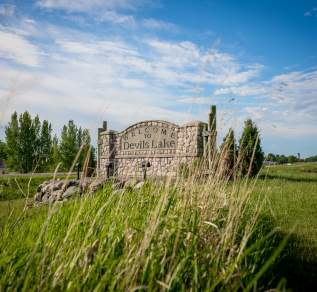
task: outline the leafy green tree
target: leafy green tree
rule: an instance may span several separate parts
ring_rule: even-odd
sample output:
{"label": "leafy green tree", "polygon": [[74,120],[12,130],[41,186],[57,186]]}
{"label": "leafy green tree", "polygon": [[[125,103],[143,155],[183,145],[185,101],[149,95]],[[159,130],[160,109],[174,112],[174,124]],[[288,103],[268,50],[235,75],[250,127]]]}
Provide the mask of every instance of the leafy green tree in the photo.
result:
{"label": "leafy green tree", "polygon": [[91,138],[88,129],[84,129],[82,132],[82,146],[81,144],[82,149],[80,161],[81,165],[86,167],[85,171],[87,171],[87,175],[90,176],[93,172],[96,166],[96,162],[95,149],[91,144]]}
{"label": "leafy green tree", "polygon": [[84,138],[83,135],[83,131],[81,127],[79,127],[77,131],[77,145],[78,149],[81,147],[84,142],[83,139]]}
{"label": "leafy green tree", "polygon": [[91,140],[90,135],[88,129],[84,129],[81,133],[80,131],[81,137],[81,144],[78,146],[82,147],[82,153],[81,162],[83,163],[86,158],[87,155],[90,150],[90,146]]}
{"label": "leafy green tree", "polygon": [[276,162],[276,157],[273,153],[269,153],[266,158],[266,160]]}
{"label": "leafy green tree", "polygon": [[288,156],[287,160],[288,158],[288,163],[294,163],[298,162],[298,158],[296,156],[292,155]]}
{"label": "leafy green tree", "polygon": [[[91,138],[87,129],[78,128],[71,119],[62,129],[61,138],[60,143],[55,135],[52,140],[52,125],[45,119],[42,124],[38,116],[33,119],[30,114],[26,111],[18,117],[16,112],[12,114],[10,122],[6,128],[6,143],[7,147],[5,152],[7,165],[11,170],[25,172],[54,170],[61,161],[63,170],[69,170],[73,163],[79,150],[81,151],[78,161],[83,167],[86,157],[89,152],[91,158],[87,160],[86,165],[93,166],[95,162],[94,149],[91,150]],[[1,149],[4,148],[1,143]]]}
{"label": "leafy green tree", "polygon": [[19,134],[18,138],[19,150],[19,157],[21,164],[20,171],[25,173],[34,170],[34,167],[36,167],[36,163],[38,142],[38,134],[40,123],[37,116],[33,121],[29,113],[26,111],[20,115],[19,120]]}
{"label": "leafy green tree", "polygon": [[42,124],[39,142],[39,159],[40,169],[44,171],[48,170],[52,162],[52,128],[50,123],[46,120],[44,120]]}
{"label": "leafy green tree", "polygon": [[264,154],[262,150],[260,137],[258,128],[252,120],[250,119],[245,121],[244,128],[242,135],[239,141],[239,163],[241,174],[249,176],[255,176],[260,170],[263,164],[264,158]]}
{"label": "leafy green tree", "polygon": [[70,120],[67,125],[64,125],[62,131],[61,135],[61,139],[59,151],[63,169],[68,171],[71,167],[75,159],[79,149],[78,144],[78,130],[73,120]]}
{"label": "leafy green tree", "polygon": [[21,163],[19,153],[19,125],[17,112],[14,112],[11,116],[11,120],[8,124],[8,125],[5,129],[6,142],[7,148],[6,154],[7,154],[6,166],[10,169],[14,171],[19,171],[21,168]]}
{"label": "leafy green tree", "polygon": [[61,157],[59,147],[59,142],[57,136],[55,135],[52,140],[51,158],[50,159],[50,170],[55,171],[56,168],[61,161]]}
{"label": "leafy green tree", "polygon": [[4,142],[0,140],[0,161],[4,162],[7,158],[7,150],[6,143],[4,143]]}
{"label": "leafy green tree", "polygon": [[41,170],[41,124],[40,120],[38,115],[36,115],[34,119],[32,121],[32,126],[31,126],[33,131],[32,132],[34,136],[34,139],[32,144],[33,148],[33,153],[34,157],[32,163],[32,170],[36,170],[37,171]]}
{"label": "leafy green tree", "polygon": [[223,169],[224,175],[231,177],[234,175],[237,157],[237,146],[236,144],[234,132],[232,128],[230,128],[226,136],[223,141],[222,145],[220,147],[221,152],[221,156],[223,163]]}
{"label": "leafy green tree", "polygon": [[315,156],[307,157],[305,160],[305,162],[317,162],[317,155]]}
{"label": "leafy green tree", "polygon": [[288,163],[288,158],[284,155],[276,155],[276,159],[279,164],[283,164]]}

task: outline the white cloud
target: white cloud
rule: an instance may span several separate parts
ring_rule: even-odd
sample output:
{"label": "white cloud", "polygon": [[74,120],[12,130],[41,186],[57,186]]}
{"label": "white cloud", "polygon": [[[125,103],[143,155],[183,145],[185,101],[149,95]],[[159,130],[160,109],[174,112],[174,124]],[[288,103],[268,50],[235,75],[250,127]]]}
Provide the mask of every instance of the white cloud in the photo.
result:
{"label": "white cloud", "polygon": [[238,96],[253,96],[266,97],[277,105],[284,106],[293,110],[304,111],[312,114],[313,115],[317,115],[317,70],[313,70],[308,72],[302,72],[298,71],[277,75],[270,80],[266,81],[262,81],[248,85],[244,85],[235,87],[229,87],[217,89],[214,92],[215,95],[219,95],[230,94]]}
{"label": "white cloud", "polygon": [[304,15],[304,16],[309,17],[309,16],[312,17],[317,17],[317,7],[315,7],[310,10],[305,12]]}
{"label": "white cloud", "polygon": [[[108,22],[114,25],[119,25],[129,29],[137,27],[137,22],[134,17],[134,16],[130,14],[126,14],[126,10],[134,10],[143,4],[143,0],[88,0],[90,1],[82,0],[40,0],[36,3],[40,8],[51,10],[56,9],[63,10],[72,14],[67,16],[68,18],[76,21],[77,22],[85,23],[85,19],[80,16],[84,15],[82,14],[92,16],[93,20],[99,22]],[[125,11],[123,13],[119,11]],[[79,12],[82,15],[78,15]]]}
{"label": "white cloud", "polygon": [[[129,77],[145,79],[151,83],[156,83],[160,86],[179,86],[189,91],[191,86],[197,88],[197,84],[238,84],[246,81],[258,74],[258,70],[246,68],[238,63],[232,56],[218,51],[211,51],[200,49],[194,44],[190,42],[169,43],[156,40],[141,40],[141,42],[133,44],[122,40],[109,40],[103,39],[88,41],[83,39],[79,40],[73,40],[69,38],[55,41],[65,53],[76,54],[76,58],[70,58],[70,61],[76,61],[86,62],[89,64],[103,64],[103,70],[108,70],[115,74],[120,71],[120,77]],[[217,55],[211,58],[211,54]]]}
{"label": "white cloud", "polygon": [[106,8],[107,9],[123,8],[128,9],[133,9],[140,4],[140,1],[126,0],[88,0],[90,1],[84,0],[37,0],[37,5],[42,8],[49,9],[63,9],[72,12],[89,12],[93,10]]}
{"label": "white cloud", "polygon": [[313,136],[317,134],[317,70],[313,69],[309,71],[296,71],[274,76],[269,80],[264,81],[252,82],[246,85],[219,88],[214,91],[214,95],[228,95],[245,97],[242,99],[237,99],[238,103],[244,104],[249,100],[249,105],[242,108],[241,117],[245,118],[249,117],[256,121],[263,132],[267,136],[295,138],[309,136]]}
{"label": "white cloud", "polygon": [[236,86],[223,88],[219,88],[214,91],[214,95],[227,95],[246,96],[250,96],[263,94],[266,92],[265,88],[264,88],[260,86],[254,86],[244,85],[242,86]]}
{"label": "white cloud", "polygon": [[37,46],[33,45],[32,43],[22,36],[6,31],[0,30],[0,57],[6,59],[12,60],[17,63],[33,67],[39,66],[40,62],[40,51]]}
{"label": "white cloud", "polygon": [[164,30],[166,31],[175,33],[179,31],[179,28],[174,24],[173,23],[160,20],[152,18],[148,18],[143,20],[143,26],[149,29],[158,30]]}
{"label": "white cloud", "polygon": [[259,120],[259,119],[263,119],[266,116],[268,112],[268,108],[266,107],[260,107],[254,106],[256,107],[245,107],[245,109],[244,109],[247,114],[254,119]]}
{"label": "white cloud", "polygon": [[137,25],[136,21],[132,15],[121,14],[115,11],[105,11],[102,15],[98,16],[98,20],[101,21],[107,21],[112,23],[116,25],[120,25],[129,28],[133,28],[137,26]]}
{"label": "white cloud", "polygon": [[193,104],[210,105],[212,103],[212,99],[209,97],[184,97],[186,98],[178,99],[178,102],[186,104]]}
{"label": "white cloud", "polygon": [[0,6],[0,16],[6,17],[10,17],[14,15],[15,13],[15,6],[10,4],[3,4],[1,5]]}
{"label": "white cloud", "polygon": [[201,84],[233,85],[246,82],[255,77],[258,76],[262,68],[262,66],[258,64],[244,65],[238,63],[232,55],[220,51],[215,49],[211,49],[207,50],[199,47],[193,43],[188,41],[178,42],[169,42],[157,40],[150,40],[148,43],[157,55],[156,60],[157,75],[162,78],[167,77],[166,79],[172,82],[177,83],[183,82]]}

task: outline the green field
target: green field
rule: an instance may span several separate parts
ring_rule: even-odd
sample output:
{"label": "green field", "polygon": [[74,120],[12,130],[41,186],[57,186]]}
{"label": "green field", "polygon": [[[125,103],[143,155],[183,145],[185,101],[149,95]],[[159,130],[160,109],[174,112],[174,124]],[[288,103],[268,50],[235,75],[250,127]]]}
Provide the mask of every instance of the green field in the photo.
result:
{"label": "green field", "polygon": [[[55,175],[41,175],[33,174],[35,175],[25,176],[26,175],[20,176],[0,176],[0,202],[3,201],[33,197],[36,192],[39,185],[44,181],[52,179]],[[62,179],[66,177],[66,174],[59,174],[54,177],[57,179]],[[70,177],[74,177],[72,174]]]}
{"label": "green field", "polygon": [[317,182],[317,163],[301,163],[292,165],[268,167],[262,171],[261,179],[258,180],[257,187],[262,189],[261,193],[265,195],[266,204],[262,214],[269,218],[273,225],[279,227],[281,236],[289,235],[289,241],[280,258],[280,264],[276,266],[275,272],[287,278],[289,285],[298,291],[309,290],[317,285]]}
{"label": "green field", "polygon": [[274,166],[264,168],[258,180],[244,181],[233,183],[215,179],[202,183],[195,179],[183,180],[172,186],[149,183],[139,191],[113,192],[109,185],[93,197],[86,197],[50,207],[28,208],[24,200],[0,201],[1,238],[0,243],[0,290],[90,290],[160,290],[164,289],[177,290],[263,290],[276,287],[307,291],[316,286],[317,246],[317,164],[298,164],[289,166]]}

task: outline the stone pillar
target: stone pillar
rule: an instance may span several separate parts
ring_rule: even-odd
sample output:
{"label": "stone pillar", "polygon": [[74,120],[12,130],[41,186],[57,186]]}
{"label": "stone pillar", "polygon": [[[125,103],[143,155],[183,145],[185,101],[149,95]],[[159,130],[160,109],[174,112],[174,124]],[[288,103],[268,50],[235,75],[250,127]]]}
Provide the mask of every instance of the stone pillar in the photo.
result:
{"label": "stone pillar", "polygon": [[216,139],[217,135],[216,126],[216,106],[214,105],[212,105],[210,109],[210,112],[208,118],[208,129],[209,133],[208,140],[208,156],[209,168],[211,168],[212,162],[213,159],[216,152]]}
{"label": "stone pillar", "polygon": [[208,135],[209,137],[208,130],[208,124],[204,124],[203,133],[203,157],[206,159],[208,159]]}
{"label": "stone pillar", "polygon": [[100,176],[101,164],[100,166],[101,161],[100,160],[102,153],[103,142],[101,133],[105,131],[107,131],[107,121],[103,121],[103,126],[102,128],[98,128],[98,132],[97,147],[97,176]]}

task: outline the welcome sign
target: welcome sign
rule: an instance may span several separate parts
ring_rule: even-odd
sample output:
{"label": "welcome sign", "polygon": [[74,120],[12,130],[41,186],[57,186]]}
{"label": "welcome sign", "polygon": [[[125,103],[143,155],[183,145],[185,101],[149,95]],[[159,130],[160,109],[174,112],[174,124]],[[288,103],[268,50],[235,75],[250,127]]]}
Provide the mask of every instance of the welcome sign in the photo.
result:
{"label": "welcome sign", "polygon": [[136,156],[156,155],[169,154],[175,154],[177,146],[177,134],[176,127],[172,126],[168,123],[160,122],[156,122],[155,124],[149,125],[142,123],[134,125],[134,127],[126,129],[121,135],[120,144],[121,151],[120,152],[121,155]]}

